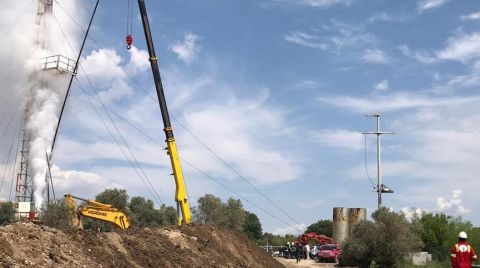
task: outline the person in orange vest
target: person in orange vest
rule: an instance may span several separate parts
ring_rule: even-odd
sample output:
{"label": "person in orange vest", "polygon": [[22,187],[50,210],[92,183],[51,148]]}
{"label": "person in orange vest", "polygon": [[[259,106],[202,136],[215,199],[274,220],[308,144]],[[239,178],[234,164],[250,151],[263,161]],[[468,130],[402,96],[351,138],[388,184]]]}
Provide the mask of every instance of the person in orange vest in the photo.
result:
{"label": "person in orange vest", "polygon": [[472,268],[472,261],[474,261],[478,258],[473,247],[467,243],[467,234],[463,231],[458,234],[458,242],[453,245],[451,252],[451,268]]}

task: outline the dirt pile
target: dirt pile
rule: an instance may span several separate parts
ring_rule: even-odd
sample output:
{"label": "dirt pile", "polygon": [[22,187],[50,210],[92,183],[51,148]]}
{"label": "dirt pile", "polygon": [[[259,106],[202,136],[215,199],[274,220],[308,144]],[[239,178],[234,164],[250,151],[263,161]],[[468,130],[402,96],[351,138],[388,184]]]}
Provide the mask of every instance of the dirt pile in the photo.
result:
{"label": "dirt pile", "polygon": [[39,225],[28,223],[18,223],[0,228],[0,267],[130,267],[283,267],[282,265],[238,233],[232,231],[219,229],[212,226],[194,225],[178,227],[131,229],[124,231],[101,233],[90,231],[65,232]]}

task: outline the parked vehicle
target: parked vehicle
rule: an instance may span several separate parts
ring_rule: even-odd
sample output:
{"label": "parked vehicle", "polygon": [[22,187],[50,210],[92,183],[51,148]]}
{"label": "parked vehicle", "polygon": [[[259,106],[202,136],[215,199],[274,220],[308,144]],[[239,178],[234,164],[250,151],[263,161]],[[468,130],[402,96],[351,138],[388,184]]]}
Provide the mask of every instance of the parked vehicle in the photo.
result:
{"label": "parked vehicle", "polygon": [[320,250],[321,246],[322,245],[316,245],[312,247],[310,251],[310,258],[313,259],[317,259],[317,255]]}
{"label": "parked vehicle", "polygon": [[338,262],[339,257],[341,253],[341,249],[339,244],[326,244],[321,246],[319,252],[317,253],[317,257],[320,262],[327,261],[331,261]]}

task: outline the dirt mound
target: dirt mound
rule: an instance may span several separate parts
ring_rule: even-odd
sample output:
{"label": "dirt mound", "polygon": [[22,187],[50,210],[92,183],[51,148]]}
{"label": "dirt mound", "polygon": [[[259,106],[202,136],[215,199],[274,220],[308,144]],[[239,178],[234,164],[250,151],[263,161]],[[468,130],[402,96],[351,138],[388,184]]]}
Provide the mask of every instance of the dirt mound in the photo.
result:
{"label": "dirt mound", "polygon": [[237,232],[219,229],[215,227],[206,225],[193,225],[178,227],[131,229],[124,231],[105,233],[86,231],[65,232],[39,225],[28,223],[18,223],[0,228],[0,267],[134,267],[283,267],[282,265]]}

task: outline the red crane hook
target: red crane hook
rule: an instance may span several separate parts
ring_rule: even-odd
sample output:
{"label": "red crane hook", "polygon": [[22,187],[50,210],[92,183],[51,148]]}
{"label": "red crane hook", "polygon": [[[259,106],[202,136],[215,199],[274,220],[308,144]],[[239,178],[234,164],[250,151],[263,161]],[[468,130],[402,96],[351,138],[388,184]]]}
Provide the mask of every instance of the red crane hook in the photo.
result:
{"label": "red crane hook", "polygon": [[127,49],[131,49],[133,40],[133,38],[129,33],[126,37],[126,39]]}

